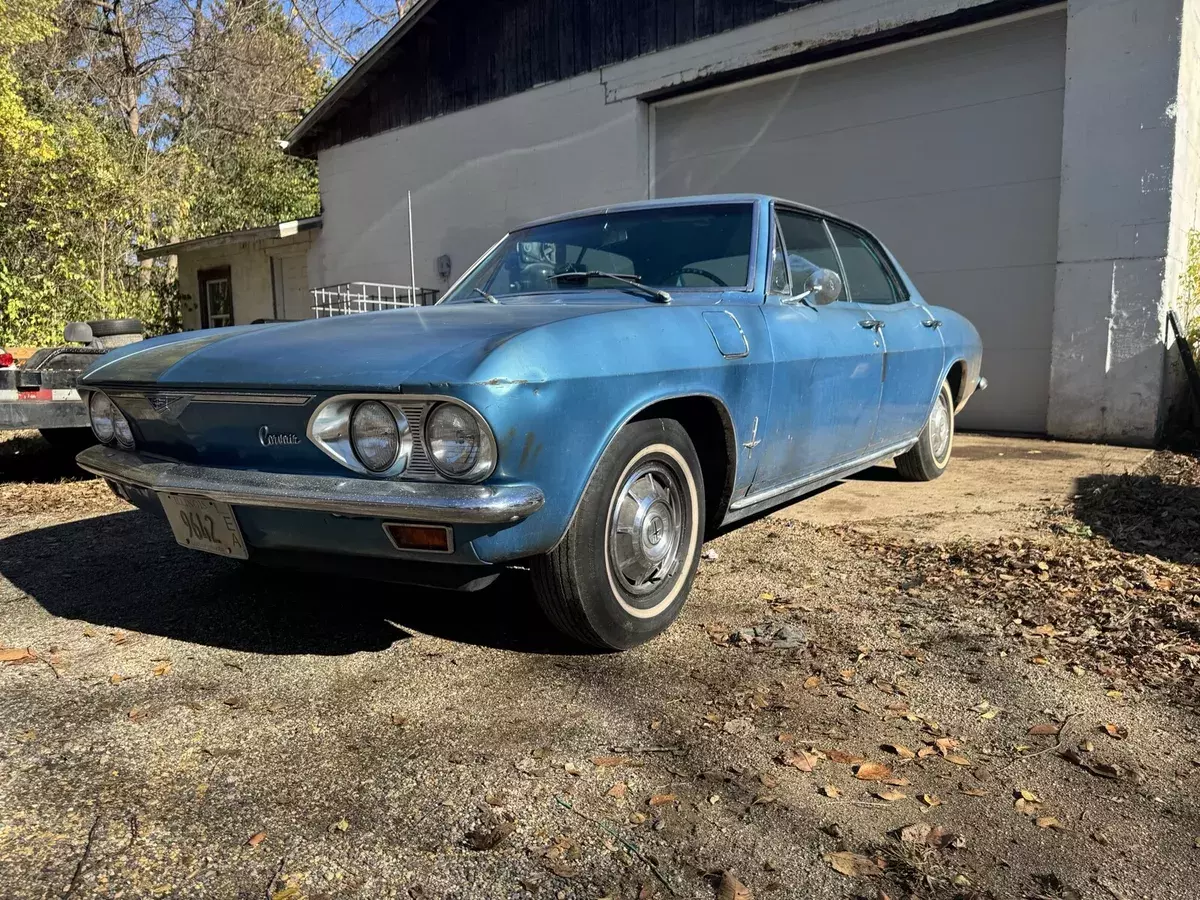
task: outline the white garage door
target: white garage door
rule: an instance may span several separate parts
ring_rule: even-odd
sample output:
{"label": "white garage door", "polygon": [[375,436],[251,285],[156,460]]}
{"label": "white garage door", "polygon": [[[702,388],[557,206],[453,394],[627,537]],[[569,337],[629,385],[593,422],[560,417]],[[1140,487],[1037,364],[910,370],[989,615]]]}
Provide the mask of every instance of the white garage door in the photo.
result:
{"label": "white garage door", "polygon": [[892,249],[928,301],[965,313],[981,332],[989,390],[974,399],[960,420],[963,427],[1043,433],[1046,425],[1057,236],[1066,21],[1060,12],[991,27],[830,66],[658,104],[654,111],[654,193],[658,196],[741,191],[773,194],[830,210],[869,227]]}

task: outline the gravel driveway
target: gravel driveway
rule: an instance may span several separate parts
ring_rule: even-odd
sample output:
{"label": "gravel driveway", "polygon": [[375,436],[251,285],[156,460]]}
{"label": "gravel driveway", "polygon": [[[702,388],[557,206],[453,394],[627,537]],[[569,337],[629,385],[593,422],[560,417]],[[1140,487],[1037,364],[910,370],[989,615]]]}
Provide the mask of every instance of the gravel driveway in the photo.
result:
{"label": "gravel driveway", "polygon": [[[664,637],[628,654],[582,653],[543,624],[520,572],[475,596],[310,576],[264,575],[176,547],[167,529],[120,502],[27,435],[0,443],[0,897],[433,898],[906,897],[1193,898],[1200,853],[1200,755],[1196,718],[1200,579],[1200,488],[1193,459],[1162,456],[1159,474],[1107,475],[1073,506],[1020,510],[1026,537],[943,544],[922,540],[921,530],[811,524],[792,517],[769,517],[713,541],[683,616]],[[1134,512],[1106,518],[1119,503],[1157,507],[1133,529]]]}

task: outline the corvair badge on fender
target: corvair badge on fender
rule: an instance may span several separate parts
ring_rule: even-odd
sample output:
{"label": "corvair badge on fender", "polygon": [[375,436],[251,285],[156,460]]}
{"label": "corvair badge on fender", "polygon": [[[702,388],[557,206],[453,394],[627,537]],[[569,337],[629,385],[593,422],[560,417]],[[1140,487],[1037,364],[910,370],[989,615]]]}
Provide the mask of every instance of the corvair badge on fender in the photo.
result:
{"label": "corvair badge on fender", "polygon": [[134,504],[167,516],[177,540],[188,547],[261,564],[341,570],[396,581],[463,589],[483,587],[511,563],[530,568],[537,597],[554,625],[580,641],[607,648],[631,648],[664,630],[678,616],[692,583],[706,534],[872,465],[894,459],[902,477],[924,481],[939,476],[950,462],[955,416],[982,382],[980,337],[969,322],[951,310],[930,307],[890,253],[867,230],[817,210],[762,196],[729,195],[652,201],[577,213],[516,229],[473,265],[436,306],[170,336],[108,354],[81,379],[99,446],[80,453],[79,462]]}

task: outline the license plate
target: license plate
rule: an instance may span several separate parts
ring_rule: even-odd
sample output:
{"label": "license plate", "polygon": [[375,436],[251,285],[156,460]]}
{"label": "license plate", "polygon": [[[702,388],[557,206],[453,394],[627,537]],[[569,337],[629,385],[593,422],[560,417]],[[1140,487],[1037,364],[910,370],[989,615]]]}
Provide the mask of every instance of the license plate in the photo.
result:
{"label": "license plate", "polygon": [[198,496],[163,493],[159,497],[177,542],[185,547],[231,558],[247,559],[248,555],[237,520],[230,505]]}

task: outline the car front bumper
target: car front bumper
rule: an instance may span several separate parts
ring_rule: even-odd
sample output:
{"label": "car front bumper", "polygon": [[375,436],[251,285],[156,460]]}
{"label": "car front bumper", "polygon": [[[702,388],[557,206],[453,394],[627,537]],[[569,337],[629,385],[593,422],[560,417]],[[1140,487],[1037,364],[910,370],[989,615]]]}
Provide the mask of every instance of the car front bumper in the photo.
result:
{"label": "car front bumper", "polygon": [[107,480],[151,491],[195,495],[235,506],[308,511],[342,515],[454,525],[504,525],[521,521],[544,506],[544,494],[534,485],[520,484],[490,486],[447,483],[405,482],[322,475],[296,475],[200,466],[151,458],[105,446],[93,446],[76,456],[80,467]]}

